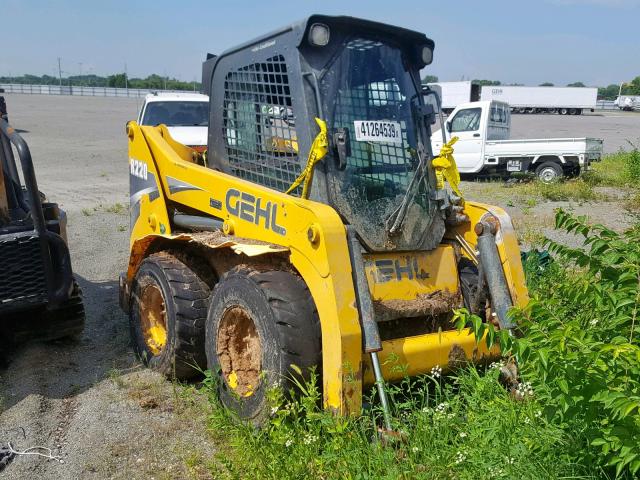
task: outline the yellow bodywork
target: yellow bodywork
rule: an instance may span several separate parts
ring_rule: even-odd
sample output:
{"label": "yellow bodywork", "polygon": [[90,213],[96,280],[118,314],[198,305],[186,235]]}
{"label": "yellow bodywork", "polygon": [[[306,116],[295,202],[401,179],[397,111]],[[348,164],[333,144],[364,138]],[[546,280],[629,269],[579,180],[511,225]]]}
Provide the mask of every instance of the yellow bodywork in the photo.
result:
{"label": "yellow bodywork", "polygon": [[[172,233],[168,215],[168,201],[224,220],[224,234],[234,239],[225,245],[241,254],[268,255],[274,252],[287,255],[291,265],[306,282],[317,307],[322,331],[322,373],[324,405],[341,414],[358,413],[361,407],[363,385],[373,382],[368,356],[364,355],[345,226],[336,211],[327,205],[285,194],[197,164],[192,151],[170,139],[164,127],[140,126],[131,121],[128,127],[130,168],[133,176],[149,185],[150,190],[132,201],[131,251],[127,282],[132,281],[140,264],[156,242],[187,242],[189,235]],[[515,305],[525,305],[527,297],[519,250],[509,218],[502,209],[467,201],[465,210],[472,222],[448,232],[449,241],[433,251],[374,254],[365,255],[367,277],[374,302],[409,301],[441,290],[459,296],[455,243],[463,239],[472,249],[476,242],[473,226],[488,212],[499,220],[501,229],[497,239],[499,251]],[[444,368],[453,360],[480,358],[491,353],[467,331],[449,331],[383,341],[383,350],[379,353],[385,378],[391,380],[406,374],[414,375],[427,372],[437,364]],[[157,183],[157,194],[152,191],[152,177]]]}

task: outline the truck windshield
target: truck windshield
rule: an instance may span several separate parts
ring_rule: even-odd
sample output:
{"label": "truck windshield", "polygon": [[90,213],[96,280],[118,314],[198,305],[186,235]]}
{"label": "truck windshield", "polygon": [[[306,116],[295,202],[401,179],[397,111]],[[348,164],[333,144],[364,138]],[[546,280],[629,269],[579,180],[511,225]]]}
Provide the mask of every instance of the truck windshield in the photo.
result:
{"label": "truck windshield", "polygon": [[340,170],[334,165],[328,167],[328,189],[331,203],[356,231],[370,250],[383,250],[428,248],[430,228],[437,213],[435,202],[430,201],[428,176],[421,182],[417,192],[411,199],[401,232],[392,237],[386,232],[385,222],[401,203],[418,165],[418,140],[427,147],[429,140],[422,138],[414,118],[412,104],[418,104],[419,92],[399,48],[374,39],[350,38],[329,65],[319,82],[330,134],[341,128],[349,131],[350,151],[344,170]]}
{"label": "truck windshield", "polygon": [[142,121],[142,125],[154,125],[164,124],[169,127],[176,126],[208,126],[208,102],[186,101],[156,101],[147,103]]}

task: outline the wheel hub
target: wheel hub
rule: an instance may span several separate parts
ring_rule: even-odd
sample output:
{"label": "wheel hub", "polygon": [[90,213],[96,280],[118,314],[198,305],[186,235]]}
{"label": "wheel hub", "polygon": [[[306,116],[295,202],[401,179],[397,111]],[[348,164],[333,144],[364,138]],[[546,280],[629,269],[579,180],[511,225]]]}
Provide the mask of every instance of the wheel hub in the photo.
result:
{"label": "wheel hub", "polygon": [[140,301],[141,307],[140,316],[141,328],[145,343],[150,351],[154,356],[159,354],[166,343],[167,339],[166,309],[164,299],[160,288],[154,285],[147,285],[142,292]]}
{"label": "wheel hub", "polygon": [[539,177],[543,182],[548,183],[549,183],[556,179],[557,176],[555,171],[551,168],[544,168],[540,173]]}
{"label": "wheel hub", "polygon": [[216,339],[216,351],[225,381],[229,387],[242,397],[247,397],[252,395],[257,387],[260,380],[260,376],[262,360],[262,349],[259,336],[254,322],[248,312],[236,305],[225,312],[219,324]]}

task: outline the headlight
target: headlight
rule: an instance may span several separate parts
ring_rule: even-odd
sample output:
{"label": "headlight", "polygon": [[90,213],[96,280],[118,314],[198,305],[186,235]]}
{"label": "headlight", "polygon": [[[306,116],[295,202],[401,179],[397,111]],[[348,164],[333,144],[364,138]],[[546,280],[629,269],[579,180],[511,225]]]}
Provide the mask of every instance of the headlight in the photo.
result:
{"label": "headlight", "polygon": [[423,46],[421,52],[421,59],[424,64],[427,65],[431,64],[433,59],[433,49],[428,46]]}
{"label": "headlight", "polygon": [[310,28],[308,36],[308,40],[310,44],[317,46],[325,46],[329,43],[330,35],[330,30],[328,26],[324,24],[318,23],[314,23]]}

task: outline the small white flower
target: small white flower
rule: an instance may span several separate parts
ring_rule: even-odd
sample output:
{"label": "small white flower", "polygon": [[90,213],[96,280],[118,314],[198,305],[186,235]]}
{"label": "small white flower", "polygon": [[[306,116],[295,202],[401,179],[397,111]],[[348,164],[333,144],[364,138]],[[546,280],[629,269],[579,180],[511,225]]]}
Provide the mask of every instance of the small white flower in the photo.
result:
{"label": "small white flower", "polygon": [[419,448],[417,447],[412,447],[412,451],[413,453],[417,453],[419,450]]}
{"label": "small white flower", "polygon": [[518,385],[517,389],[517,393],[520,397],[533,396],[533,390],[532,386],[530,382],[523,382]]}
{"label": "small white flower", "polygon": [[594,318],[595,319],[593,319],[589,321],[589,325],[592,327],[594,327],[598,324],[598,320]]}
{"label": "small white flower", "polygon": [[308,445],[312,443],[315,443],[318,439],[317,435],[307,434],[303,440],[303,443]]}
{"label": "small white flower", "polygon": [[467,433],[465,432],[460,432],[459,434],[460,438],[464,438],[467,437]]}
{"label": "small white flower", "polygon": [[438,404],[435,409],[436,413],[444,413],[448,406],[448,403],[446,402],[441,402],[443,403]]}
{"label": "small white flower", "polygon": [[498,361],[496,362],[492,362],[489,367],[491,369],[499,369],[503,367],[504,366],[504,362],[502,361]]}
{"label": "small white flower", "polygon": [[536,418],[540,418],[542,416],[542,412],[543,411],[539,410],[535,412],[535,416]]}
{"label": "small white flower", "polygon": [[464,462],[465,461],[467,457],[466,456],[463,452],[459,451],[456,454],[455,464],[460,464]]}
{"label": "small white flower", "polygon": [[275,406],[271,408],[271,415],[275,415],[278,410],[278,408],[279,407]]}
{"label": "small white flower", "polygon": [[506,463],[512,465],[515,463],[515,458],[513,457],[507,457],[506,459]]}
{"label": "small white flower", "polygon": [[292,439],[288,439],[285,443],[285,447],[289,447],[293,444],[293,440]]}
{"label": "small white flower", "polygon": [[489,473],[491,477],[499,477],[503,475],[504,474],[504,470],[502,468],[498,467],[493,467],[493,466],[489,468]]}
{"label": "small white flower", "polygon": [[438,364],[431,369],[431,376],[435,378],[439,378],[440,377],[442,372],[442,369]]}
{"label": "small white flower", "polygon": [[429,413],[433,410],[431,408],[427,407],[423,407],[422,410],[423,413]]}
{"label": "small white flower", "polygon": [[530,424],[531,422],[530,418],[529,417],[525,417],[524,422],[526,424]]}

